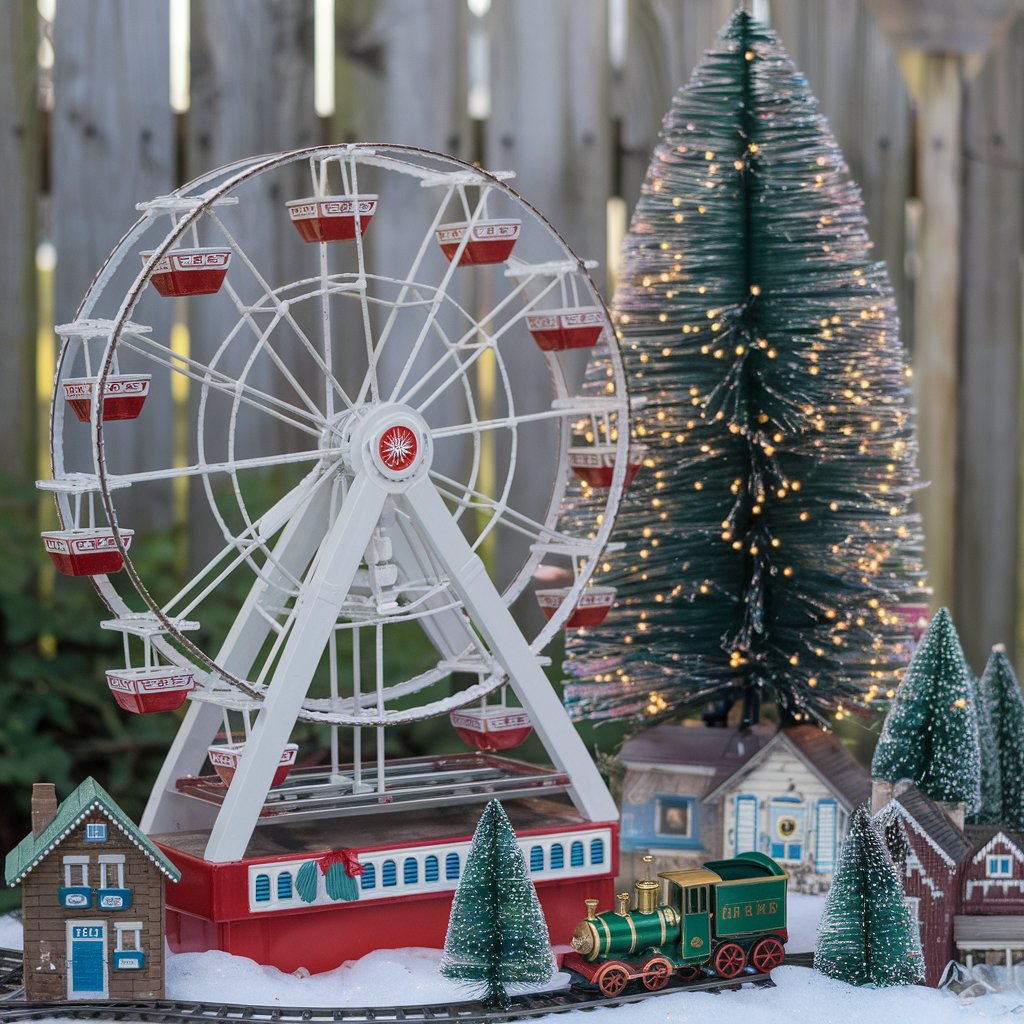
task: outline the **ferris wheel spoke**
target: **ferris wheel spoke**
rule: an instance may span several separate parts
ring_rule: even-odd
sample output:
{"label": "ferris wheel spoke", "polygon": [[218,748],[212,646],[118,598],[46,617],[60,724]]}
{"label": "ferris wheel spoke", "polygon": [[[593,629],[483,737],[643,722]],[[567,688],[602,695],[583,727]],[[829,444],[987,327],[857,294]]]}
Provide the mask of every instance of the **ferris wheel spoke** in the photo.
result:
{"label": "ferris wheel spoke", "polygon": [[[329,479],[329,474],[315,475],[316,470],[250,524],[239,535],[229,542],[175,595],[162,608],[167,617],[186,617],[244,562],[258,549],[262,547],[308,504]],[[284,567],[276,564],[276,559],[267,557],[275,572],[257,572],[257,577],[264,579],[268,586],[285,596],[295,596],[300,586],[300,581]],[[203,589],[179,610],[178,603],[184,601],[203,581],[207,581]],[[211,575],[228,556],[232,556],[216,576]]]}
{"label": "ferris wheel spoke", "polygon": [[[244,304],[227,278],[222,287],[234,304],[241,318],[240,322],[246,323],[258,340],[259,347],[264,351],[310,413],[319,419],[323,418],[323,412],[310,397],[270,342],[270,335],[281,319],[281,315],[276,309],[269,327],[263,332],[256,323],[251,309]],[[231,339],[236,332],[232,331],[227,340]]]}
{"label": "ferris wheel spoke", "polygon": [[191,357],[174,352],[153,339],[133,335],[132,341],[122,338],[121,346],[140,355],[144,358],[211,389],[232,397],[238,396],[241,402],[319,440],[324,420],[318,416],[315,420],[308,412],[250,385],[246,384]]}
{"label": "ferris wheel spoke", "polygon": [[[453,257],[446,268],[423,323],[415,340],[411,346],[404,367],[393,387],[388,400],[395,401],[396,396],[400,394],[436,319],[444,297],[459,263],[459,258]],[[490,190],[486,185],[480,187],[480,194],[476,205],[468,219],[465,236],[459,246],[464,246],[485,207],[486,196]]]}
{"label": "ferris wheel spoke", "polygon": [[437,487],[438,491],[455,504],[466,509],[490,511],[502,520],[501,525],[543,544],[577,546],[580,538],[552,528],[515,509],[508,504],[467,486],[436,471],[432,471],[429,475]]}
{"label": "ferris wheel spoke", "polygon": [[[289,302],[277,303],[278,308],[285,307],[281,312],[283,318],[293,330],[297,338],[313,358],[319,369],[325,376],[325,382],[333,387],[335,396],[340,398],[346,407],[350,409],[354,408],[352,401],[330,367],[302,329],[291,312]],[[220,218],[212,210],[207,214],[224,235],[228,242],[246,265],[264,292],[264,297],[271,298],[275,295],[274,290],[265,279]],[[321,289],[326,289],[326,284],[321,277]]]}
{"label": "ferris wheel spoke", "polygon": [[413,283],[417,278],[426,253],[432,249],[434,242],[434,235],[440,224],[455,190],[455,186],[449,186],[445,191],[428,228],[412,261],[410,268],[381,330],[376,344],[372,349],[368,368],[357,397],[359,403],[365,401],[370,387],[371,380],[376,380],[377,368],[382,352],[392,333],[400,310],[406,307],[406,298]]}
{"label": "ferris wheel spoke", "polygon": [[155,470],[121,474],[107,473],[107,478],[112,486],[121,486],[187,477],[214,475],[224,473],[234,473],[240,470],[257,469],[321,460],[341,453],[340,447],[339,448],[313,449],[274,456],[264,456],[211,463],[199,463],[177,467],[171,467]]}
{"label": "ferris wheel spoke", "polygon": [[482,348],[496,348],[500,340],[513,328],[521,324],[526,314],[551,291],[558,279],[553,279],[535,295],[527,298],[514,314],[496,328],[487,326],[495,316],[505,311],[511,303],[519,298],[533,278],[525,276],[508,296],[489,311],[485,319],[473,322],[471,327],[458,339],[448,344],[446,350],[399,399],[404,404],[411,404],[415,395],[424,388],[447,363],[454,359],[458,365],[435,389],[431,394],[416,407],[421,414],[426,409],[463,375],[470,362],[458,363],[460,353],[467,351],[471,353],[471,362],[480,357]]}
{"label": "ferris wheel spoke", "polygon": [[524,423],[563,419],[580,414],[580,409],[566,406],[530,413],[515,414],[508,416],[456,425],[437,427],[432,430],[432,435],[435,440],[504,429],[513,430]]}

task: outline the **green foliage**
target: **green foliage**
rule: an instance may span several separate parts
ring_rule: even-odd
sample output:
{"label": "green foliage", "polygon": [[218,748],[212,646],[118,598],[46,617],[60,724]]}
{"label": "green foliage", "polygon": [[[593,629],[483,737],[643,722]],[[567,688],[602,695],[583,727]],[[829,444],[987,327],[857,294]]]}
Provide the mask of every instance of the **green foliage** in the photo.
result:
{"label": "green foliage", "polygon": [[1024,701],[1018,680],[1003,648],[994,647],[979,684],[982,701],[990,719],[1001,780],[1001,806],[999,816],[988,819],[985,823],[1002,825],[1014,829],[1024,829]]}
{"label": "green foliage", "polygon": [[934,800],[953,803],[964,803],[971,812],[979,806],[981,795],[979,740],[973,681],[949,612],[944,607],[934,615],[914,655],[888,712],[872,763],[872,776],[893,782],[909,779]]}
{"label": "green foliage", "polygon": [[[813,96],[774,33],[740,10],[667,113],[627,239],[614,307],[634,406],[634,440],[648,446],[644,467],[626,495],[614,535],[626,548],[599,582],[618,587],[616,606],[604,624],[569,640],[570,672],[581,681],[567,688],[567,701],[577,717],[629,717],[649,723],[679,714],[711,698],[774,699],[788,716],[829,718],[839,705],[863,696],[901,664],[905,631],[892,611],[914,591],[922,576],[919,523],[908,508],[917,477],[909,391],[893,296],[882,265],[872,261],[861,198]],[[588,389],[600,392],[607,368],[598,356],[588,370]]]}
{"label": "green foliage", "polygon": [[904,899],[902,884],[880,834],[873,824],[864,806],[853,812],[821,920],[814,957],[814,967],[823,973],[853,985],[891,986],[913,984],[923,976],[923,961],[914,925]]}
{"label": "green foliage", "polygon": [[[980,803],[978,809],[967,819],[970,824],[1000,824],[1003,820],[1003,789],[1000,751],[988,701],[983,693],[980,680],[975,679],[973,685],[974,698],[977,716],[980,760]],[[1018,764],[1014,766],[1020,772],[1024,767],[1024,731],[1018,738]],[[994,665],[994,653],[985,669],[987,673],[991,667],[994,673],[1001,670]],[[1021,723],[1024,727],[1024,718]]]}
{"label": "green foliage", "polygon": [[552,977],[552,957],[546,923],[514,831],[499,801],[491,800],[481,815],[453,902],[446,939],[441,971],[445,976],[479,984],[489,1006],[505,1009],[511,1004],[504,985],[521,982],[542,983]]}

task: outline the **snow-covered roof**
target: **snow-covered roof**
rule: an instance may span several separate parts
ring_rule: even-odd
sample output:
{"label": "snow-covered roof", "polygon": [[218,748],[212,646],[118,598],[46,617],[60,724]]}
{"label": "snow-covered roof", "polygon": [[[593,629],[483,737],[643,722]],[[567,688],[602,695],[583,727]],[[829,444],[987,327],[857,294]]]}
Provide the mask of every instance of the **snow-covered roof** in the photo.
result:
{"label": "snow-covered roof", "polygon": [[966,835],[949,817],[935,801],[925,795],[913,783],[904,783],[905,787],[873,816],[876,821],[894,813],[899,815],[911,830],[921,837],[950,868],[955,868],[970,853],[972,845]]}

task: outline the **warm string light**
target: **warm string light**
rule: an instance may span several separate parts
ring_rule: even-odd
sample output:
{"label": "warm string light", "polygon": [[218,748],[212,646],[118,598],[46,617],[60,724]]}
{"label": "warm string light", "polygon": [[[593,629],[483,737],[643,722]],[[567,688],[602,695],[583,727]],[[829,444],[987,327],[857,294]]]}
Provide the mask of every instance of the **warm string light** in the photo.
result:
{"label": "warm string light", "polygon": [[[891,693],[907,651],[899,608],[923,589],[920,524],[909,512],[916,454],[906,373],[891,288],[871,254],[860,198],[813,99],[774,35],[740,12],[724,34],[724,48],[707,55],[667,118],[626,243],[614,314],[634,403],[633,438],[648,446],[644,470],[633,483],[620,512],[615,535],[626,551],[607,561],[606,580],[618,588],[617,605],[604,624],[568,641],[568,704],[577,715],[659,717],[696,705],[711,695],[757,687],[804,718],[840,718]],[[588,388],[596,388],[605,373],[600,358],[588,368]]]}

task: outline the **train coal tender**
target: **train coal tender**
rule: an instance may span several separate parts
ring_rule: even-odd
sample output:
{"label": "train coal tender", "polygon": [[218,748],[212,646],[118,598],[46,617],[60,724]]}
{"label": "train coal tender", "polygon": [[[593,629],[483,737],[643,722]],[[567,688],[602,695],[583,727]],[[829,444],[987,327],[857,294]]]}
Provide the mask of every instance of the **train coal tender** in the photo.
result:
{"label": "train coal tender", "polygon": [[748,852],[726,860],[706,862],[701,868],[660,873],[658,877],[668,883],[667,902],[659,903],[663,883],[649,877],[652,857],[647,855],[648,877],[635,882],[636,902],[631,910],[629,892],[618,893],[618,909],[597,914],[598,899],[586,899],[587,917],[576,927],[572,940],[573,951],[563,959],[563,969],[570,971],[576,984],[595,987],[606,997],[618,996],[631,982],[639,981],[649,991],[661,990],[674,976],[691,981],[709,971],[724,979],[736,978],[748,966],[765,975],[783,962],[788,937],[786,919],[787,872],[773,860],[760,852]]}

